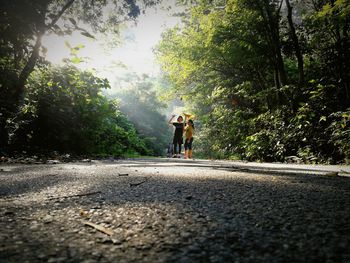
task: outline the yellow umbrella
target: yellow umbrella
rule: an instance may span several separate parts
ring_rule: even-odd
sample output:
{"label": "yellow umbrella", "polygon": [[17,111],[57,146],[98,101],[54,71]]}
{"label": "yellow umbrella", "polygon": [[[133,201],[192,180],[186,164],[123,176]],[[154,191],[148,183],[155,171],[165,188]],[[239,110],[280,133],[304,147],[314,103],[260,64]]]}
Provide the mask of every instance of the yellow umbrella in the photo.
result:
{"label": "yellow umbrella", "polygon": [[182,114],[186,117],[184,118],[188,120],[190,119],[194,120],[195,119],[195,115],[184,113]]}

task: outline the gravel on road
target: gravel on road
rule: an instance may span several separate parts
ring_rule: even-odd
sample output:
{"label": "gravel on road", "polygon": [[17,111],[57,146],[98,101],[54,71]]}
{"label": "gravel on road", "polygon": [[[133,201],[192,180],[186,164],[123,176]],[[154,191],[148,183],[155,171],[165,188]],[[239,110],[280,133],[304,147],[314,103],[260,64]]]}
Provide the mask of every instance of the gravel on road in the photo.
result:
{"label": "gravel on road", "polygon": [[0,262],[214,262],[350,262],[350,178],[307,174],[294,175],[245,172],[209,161],[196,161],[165,159],[133,160],[112,160],[78,163],[25,165],[21,164],[0,165]]}

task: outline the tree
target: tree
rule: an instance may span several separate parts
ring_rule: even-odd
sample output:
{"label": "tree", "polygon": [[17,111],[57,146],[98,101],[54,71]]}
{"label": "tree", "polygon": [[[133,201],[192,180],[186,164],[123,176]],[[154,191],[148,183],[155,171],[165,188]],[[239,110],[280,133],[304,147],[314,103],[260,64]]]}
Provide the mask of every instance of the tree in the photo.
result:
{"label": "tree", "polygon": [[[55,1],[38,0],[34,1],[24,0],[6,0],[1,6],[1,11],[3,21],[7,23],[3,25],[3,29],[1,33],[6,35],[10,31],[14,33],[14,37],[7,38],[7,46],[20,47],[14,43],[24,37],[22,49],[28,50],[26,58],[16,55],[22,50],[12,50],[16,54],[14,57],[14,64],[18,66],[23,65],[19,71],[17,79],[13,88],[14,97],[17,98],[23,95],[25,84],[30,74],[33,70],[39,58],[39,54],[41,46],[41,39],[47,32],[51,31],[60,34],[70,33],[74,30],[80,30],[82,34],[88,37],[93,37],[90,33],[78,26],[78,22],[72,17],[76,17],[85,23],[90,24],[94,31],[99,31],[114,30],[115,28],[112,23],[120,23],[128,17],[132,19],[136,18],[140,12],[140,8],[134,0],[126,0],[125,2],[100,0],[82,1],[77,0]],[[70,22],[70,25],[65,25],[65,31],[56,24],[60,19],[64,22]],[[113,8],[106,20],[104,11],[107,8]],[[144,1],[145,6],[154,4],[157,1]],[[27,30],[24,35],[22,30],[16,31],[22,26]],[[31,39],[35,44],[27,46]]]}
{"label": "tree", "polygon": [[[229,157],[233,156],[253,160],[284,161],[287,155],[298,156],[307,162],[311,161],[335,162],[349,160],[348,148],[341,143],[349,140],[348,114],[350,103],[348,91],[349,79],[349,1],[287,1],[265,0],[261,1],[243,0],[226,1],[219,9],[216,5],[219,1],[208,1],[200,0],[183,16],[184,26],[171,29],[164,34],[157,50],[159,60],[173,87],[173,93],[180,94],[186,103],[192,105],[202,125],[198,138],[203,153],[210,154],[215,157]],[[342,123],[340,131],[335,132],[336,123]]]}
{"label": "tree", "polygon": [[349,74],[350,70],[350,65],[349,61],[350,57],[350,40],[349,36],[350,32],[350,5],[348,1],[338,0],[336,1],[331,0],[327,1],[316,1],[315,5],[317,9],[312,12],[309,16],[310,27],[316,29],[315,33],[310,33],[312,42],[318,52],[320,52],[320,62],[322,63],[323,73],[336,85],[340,85],[341,89],[339,90],[341,94],[339,97],[344,108],[349,107],[350,95],[350,78]]}
{"label": "tree", "polygon": [[303,57],[299,41],[294,24],[293,19],[293,8],[289,0],[285,0],[288,12],[287,19],[288,17],[288,22],[290,29],[291,35],[293,42],[298,63],[299,79],[299,85],[303,85],[304,83],[304,64]]}
{"label": "tree", "polygon": [[25,103],[20,113],[8,123],[10,134],[10,147],[14,150],[24,150],[29,153],[49,153],[54,151],[77,154],[123,155],[130,153],[148,154],[144,140],[139,138],[133,125],[119,109],[119,104],[115,101],[108,100],[102,93],[103,89],[110,88],[108,81],[97,77],[88,71],[81,71],[70,65],[62,67],[47,66],[33,72],[30,77],[27,85],[28,91]]}
{"label": "tree", "polygon": [[[41,41],[43,36],[48,33],[54,33],[60,35],[70,34],[74,31],[80,31],[83,36],[94,38],[91,33],[105,33],[109,32],[113,34],[118,34],[118,25],[124,21],[131,19],[135,19],[144,8],[156,4],[159,0],[144,0],[136,3],[136,0],[127,0],[123,1],[113,0],[28,0],[2,0],[0,7],[0,33],[1,37],[0,44],[1,51],[0,66],[1,83],[0,90],[0,148],[4,147],[8,141],[6,129],[5,128],[7,120],[14,117],[19,111],[18,106],[21,107],[25,99],[26,85],[28,78],[37,65],[43,65],[48,64],[40,54],[46,52],[46,48],[42,46]],[[90,30],[82,28],[84,26]]]}

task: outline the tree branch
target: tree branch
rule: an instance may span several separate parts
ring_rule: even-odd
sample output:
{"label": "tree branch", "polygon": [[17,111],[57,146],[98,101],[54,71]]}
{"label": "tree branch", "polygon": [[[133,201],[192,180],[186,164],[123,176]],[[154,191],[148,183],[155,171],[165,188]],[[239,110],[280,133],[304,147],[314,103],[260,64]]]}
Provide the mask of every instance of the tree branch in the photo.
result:
{"label": "tree branch", "polygon": [[24,86],[29,76],[34,69],[35,66],[39,57],[39,53],[41,45],[41,40],[43,36],[46,32],[49,29],[54,25],[68,8],[73,4],[75,0],[69,0],[63,7],[61,10],[51,22],[49,25],[45,26],[37,33],[36,40],[35,44],[33,48],[32,53],[23,69],[20,74],[17,81],[14,92],[15,97],[20,101],[24,91]]}
{"label": "tree branch", "polygon": [[281,10],[283,2],[283,0],[281,0],[280,3],[279,8],[278,6],[277,13],[279,14]]}
{"label": "tree branch", "polygon": [[57,22],[67,9],[73,4],[75,0],[69,0],[66,4],[51,22],[47,25],[47,29],[49,29],[57,23]]}

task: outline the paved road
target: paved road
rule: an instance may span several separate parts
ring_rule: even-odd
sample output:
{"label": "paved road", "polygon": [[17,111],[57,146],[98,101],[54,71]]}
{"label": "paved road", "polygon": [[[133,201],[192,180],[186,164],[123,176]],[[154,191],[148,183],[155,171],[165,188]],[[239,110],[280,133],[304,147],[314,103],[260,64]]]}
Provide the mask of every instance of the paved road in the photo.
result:
{"label": "paved road", "polygon": [[348,167],[309,167],[225,162],[195,161],[164,159],[139,159],[118,161],[93,161],[89,163],[74,163],[50,165],[0,165],[0,262],[291,262],[350,262],[350,177],[335,176],[334,171],[347,175]]}

